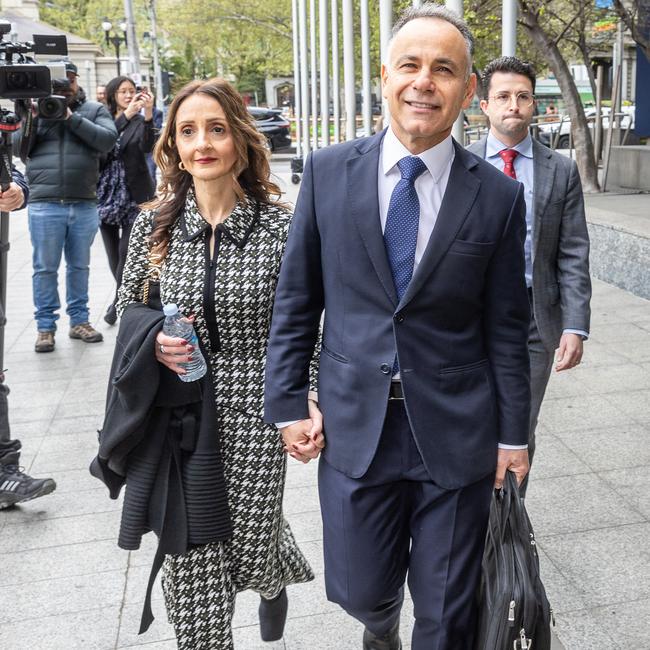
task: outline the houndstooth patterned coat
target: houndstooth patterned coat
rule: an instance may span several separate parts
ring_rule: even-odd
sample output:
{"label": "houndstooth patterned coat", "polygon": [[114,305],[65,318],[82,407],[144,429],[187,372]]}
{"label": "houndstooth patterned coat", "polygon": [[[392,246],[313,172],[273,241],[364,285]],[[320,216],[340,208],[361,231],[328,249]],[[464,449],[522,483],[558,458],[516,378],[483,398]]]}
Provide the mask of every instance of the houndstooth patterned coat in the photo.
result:
{"label": "houndstooth patterned coat", "polygon": [[[232,540],[196,547],[183,555],[167,556],[163,569],[163,586],[168,614],[175,628],[179,648],[197,650],[229,650],[233,648],[230,624],[236,592],[250,588],[271,599],[286,585],[312,580],[312,571],[297,546],[281,511],[286,464],[280,436],[275,427],[263,423],[263,373],[276,281],[292,216],[280,206],[239,203],[229,217],[215,229],[214,254],[209,253],[210,226],[199,214],[193,192],[189,193],[184,212],[173,226],[168,253],[161,272],[160,285],[162,303],[176,303],[184,315],[195,314],[195,326],[213,373],[229,507],[235,528]],[[120,313],[128,303],[142,300],[142,289],[148,273],[148,238],[152,229],[153,213],[141,212],[133,226],[118,304]]]}

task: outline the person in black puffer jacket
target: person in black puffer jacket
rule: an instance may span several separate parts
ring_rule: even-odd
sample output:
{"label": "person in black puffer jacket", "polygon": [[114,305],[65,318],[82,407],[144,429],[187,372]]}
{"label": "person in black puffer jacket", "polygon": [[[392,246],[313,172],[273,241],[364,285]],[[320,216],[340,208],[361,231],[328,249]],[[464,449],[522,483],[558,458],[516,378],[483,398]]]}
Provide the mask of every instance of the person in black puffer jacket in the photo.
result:
{"label": "person in black puffer jacket", "polygon": [[100,156],[111,151],[118,136],[114,122],[105,106],[97,102],[87,101],[78,83],[77,66],[67,61],[65,65],[69,88],[64,91],[68,106],[67,116],[60,121],[35,117],[32,122],[27,118],[15,137],[16,150],[21,152],[30,189],[28,208],[29,227],[33,249],[33,294],[38,335],[35,347],[36,352],[54,351],[56,323],[59,317],[58,269],[62,253],[65,253],[67,314],[70,320],[69,337],[89,343],[102,341],[104,337],[89,324],[88,288],[90,249],[98,228],[96,196]]}
{"label": "person in black puffer jacket", "polygon": [[[100,219],[100,228],[110,267],[119,289],[126,257],[131,228],[139,212],[139,205],[153,199],[156,189],[147,164],[147,154],[153,150],[156,136],[153,121],[153,95],[145,89],[138,91],[133,80],[126,76],[119,76],[108,82],[105,89],[108,108],[114,120],[119,134],[118,141],[104,162],[98,185],[98,208]],[[115,306],[118,292],[103,319],[110,325],[115,324],[117,317]]]}

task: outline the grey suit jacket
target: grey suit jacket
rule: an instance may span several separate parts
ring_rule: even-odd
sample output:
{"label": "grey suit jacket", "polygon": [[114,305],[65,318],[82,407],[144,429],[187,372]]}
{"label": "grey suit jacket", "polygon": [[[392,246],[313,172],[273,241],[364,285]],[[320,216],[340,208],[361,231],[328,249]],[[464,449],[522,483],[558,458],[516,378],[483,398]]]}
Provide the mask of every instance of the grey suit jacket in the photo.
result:
{"label": "grey suit jacket", "polygon": [[[591,282],[589,272],[589,242],[580,177],[575,161],[555,152],[533,139],[534,203],[532,254],[533,260],[533,310],[538,329],[544,346],[551,352],[557,349],[563,329],[576,329],[589,332],[590,316]],[[485,159],[487,138],[469,145],[468,150]]]}

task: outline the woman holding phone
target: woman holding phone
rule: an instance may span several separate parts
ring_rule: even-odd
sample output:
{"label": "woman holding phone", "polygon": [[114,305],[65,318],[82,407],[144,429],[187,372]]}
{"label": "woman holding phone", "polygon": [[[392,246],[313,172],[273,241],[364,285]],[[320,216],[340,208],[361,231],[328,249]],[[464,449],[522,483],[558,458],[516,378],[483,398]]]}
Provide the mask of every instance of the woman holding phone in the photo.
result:
{"label": "woman holding phone", "polygon": [[100,217],[100,230],[108,258],[110,268],[117,284],[116,294],[103,319],[109,324],[114,324],[117,319],[115,304],[118,290],[121,284],[131,228],[140,210],[138,205],[152,199],[155,194],[155,185],[148,168],[146,156],[152,151],[155,143],[155,131],[153,123],[153,110],[154,98],[147,88],[137,89],[135,83],[128,76],[117,76],[106,85],[106,102],[117,128],[119,136],[116,144],[105,160],[98,184],[98,210]]}

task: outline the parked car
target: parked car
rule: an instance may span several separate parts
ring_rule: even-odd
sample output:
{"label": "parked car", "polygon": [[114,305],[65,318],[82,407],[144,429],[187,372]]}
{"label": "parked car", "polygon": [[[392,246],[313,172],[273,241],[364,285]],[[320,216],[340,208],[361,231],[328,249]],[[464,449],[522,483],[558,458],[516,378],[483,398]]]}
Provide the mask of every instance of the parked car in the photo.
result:
{"label": "parked car", "polygon": [[[547,146],[551,147],[559,129],[559,136],[557,142],[557,149],[568,149],[570,140],[570,120],[567,116],[562,122],[558,121],[546,124],[540,123],[538,140]],[[630,129],[634,129],[634,106],[624,106],[621,111],[624,115],[620,116],[620,127],[624,132],[630,125]],[[609,115],[612,110],[608,107],[602,107],[602,127],[605,132],[609,127]],[[591,129],[593,128],[594,120],[596,113],[596,108],[589,108],[584,111]]]}
{"label": "parked car", "polygon": [[250,106],[249,105],[248,110],[255,120],[258,130],[266,136],[271,151],[274,151],[291,146],[290,123],[282,114],[281,110]]}

